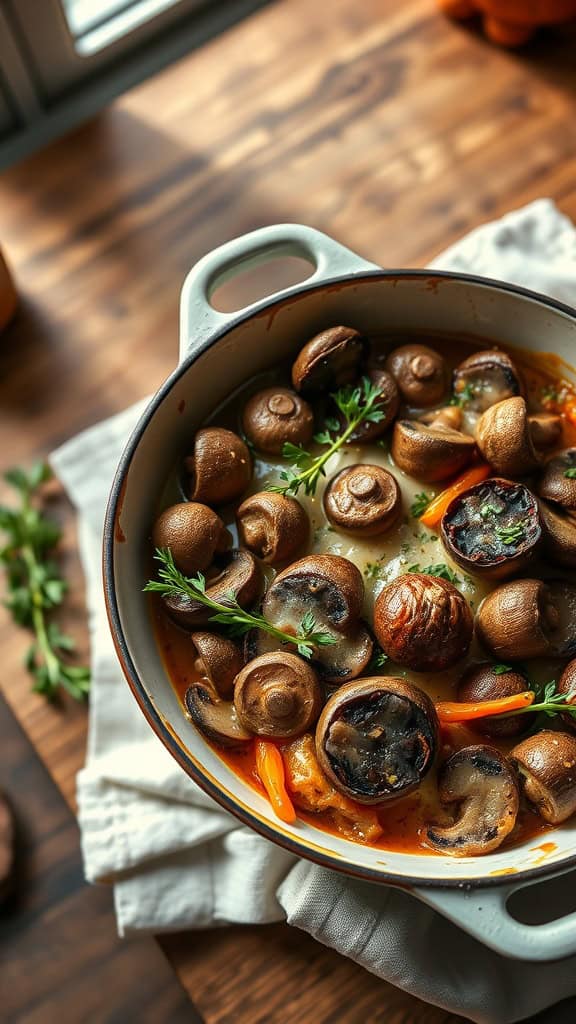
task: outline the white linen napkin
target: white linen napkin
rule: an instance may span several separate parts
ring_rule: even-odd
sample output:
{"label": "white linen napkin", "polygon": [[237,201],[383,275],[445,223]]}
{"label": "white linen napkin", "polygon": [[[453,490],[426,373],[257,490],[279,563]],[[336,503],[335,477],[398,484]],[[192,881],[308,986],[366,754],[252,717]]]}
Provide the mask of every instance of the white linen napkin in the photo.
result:
{"label": "white linen napkin", "polygon": [[[421,998],[481,1024],[509,1024],[576,993],[576,958],[556,964],[525,964],[499,957],[412,897],[396,889],[353,880],[294,857],[252,832],[210,800],[185,774],[152,733],[124,681],[109,634],[102,593],[100,562],[103,515],[113,474],[125,442],[145,405],[145,401],[79,435],[52,454],[51,463],[78,511],[80,551],[86,576],[92,650],[92,688],[87,763],[78,778],[79,816],[86,876],[89,881],[112,883],[120,935],[141,931],[162,932],[235,923],[263,923],[284,919],[361,964],[370,971]],[[576,305],[576,230],[549,200],[539,200],[471,233],[432,263],[437,268],[473,272],[525,285]]]}

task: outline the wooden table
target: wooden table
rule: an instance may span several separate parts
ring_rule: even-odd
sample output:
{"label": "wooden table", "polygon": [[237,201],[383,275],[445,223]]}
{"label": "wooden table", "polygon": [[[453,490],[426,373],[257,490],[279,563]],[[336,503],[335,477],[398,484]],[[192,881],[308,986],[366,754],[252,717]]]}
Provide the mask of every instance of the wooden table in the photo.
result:
{"label": "wooden table", "polygon": [[[188,266],[219,242],[263,224],[291,220],[314,224],[383,266],[421,265],[473,226],[540,196],[550,195],[576,220],[576,35],[572,29],[544,36],[521,54],[494,50],[475,31],[444,21],[430,0],[333,0],[329,6],[302,0],[280,0],[125,96],[99,117],[0,178],[0,239],[12,263],[22,296],[21,314],[0,341],[1,465],[31,462],[86,426],[157,388],[176,360],[178,293]],[[164,949],[206,1024],[313,1021],[455,1024],[459,1019],[407,997],[285,925],[163,938]],[[63,710],[48,707],[32,693],[20,660],[27,641],[3,616],[1,677],[5,698],[27,737],[71,808],[74,804],[74,776],[84,759],[86,709],[65,703]],[[64,563],[74,585],[65,620],[88,656],[80,569],[76,554],[74,515],[61,496],[55,496],[54,511],[65,523]],[[78,856],[78,833],[69,827],[60,854]],[[78,942],[82,944],[83,921],[76,920]],[[38,1010],[34,1021],[57,1019]]]}

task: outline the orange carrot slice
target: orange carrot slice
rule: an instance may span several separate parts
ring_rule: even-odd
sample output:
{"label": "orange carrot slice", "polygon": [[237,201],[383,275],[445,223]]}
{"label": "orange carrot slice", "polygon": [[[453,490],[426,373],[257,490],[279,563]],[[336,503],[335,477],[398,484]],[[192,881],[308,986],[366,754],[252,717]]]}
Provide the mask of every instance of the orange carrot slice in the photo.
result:
{"label": "orange carrot slice", "polygon": [[460,722],[513,712],[531,706],[536,696],[533,691],[526,691],[521,693],[497,699],[480,702],[440,702],[436,704],[436,711],[440,722]]}
{"label": "orange carrot slice", "polygon": [[467,470],[448,487],[434,498],[420,518],[421,523],[430,528],[438,526],[446,510],[453,499],[466,491],[471,487],[487,478],[492,472],[491,467],[485,463],[480,463]]}
{"label": "orange carrot slice", "polygon": [[285,773],[284,764],[280,750],[274,743],[257,738],[255,747],[257,772],[264,787],[274,811],[278,818],[284,822],[290,824],[296,820],[296,814],[294,806],[287,792],[285,784]]}

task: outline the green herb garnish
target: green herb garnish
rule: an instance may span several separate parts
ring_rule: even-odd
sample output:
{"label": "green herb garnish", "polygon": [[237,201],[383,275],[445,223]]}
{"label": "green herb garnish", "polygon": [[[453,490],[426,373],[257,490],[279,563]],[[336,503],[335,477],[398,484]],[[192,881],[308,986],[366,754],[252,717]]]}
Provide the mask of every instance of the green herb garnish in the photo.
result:
{"label": "green herb garnish", "polygon": [[535,692],[536,698],[533,704],[505,714],[498,717],[510,717],[520,714],[529,713],[537,713],[552,718],[561,713],[570,715],[576,720],[576,701],[576,695],[558,692],[555,680],[545,684],[530,684],[530,688]]}
{"label": "green herb garnish", "polygon": [[576,479],[576,467],[571,467],[564,472],[564,477],[570,479]]}
{"label": "green herb garnish", "polygon": [[503,664],[496,664],[492,666],[492,672],[496,675],[501,675],[513,671],[513,667],[509,665]]}
{"label": "green herb garnish", "polygon": [[500,515],[504,511],[504,507],[498,507],[491,503],[487,502],[480,507],[479,511],[481,518],[485,520],[494,515]]}
{"label": "green herb garnish", "polygon": [[389,656],[385,654],[383,650],[377,645],[375,645],[373,653],[369,663],[365,671],[368,675],[376,672],[380,669],[384,668],[389,660]]}
{"label": "green herb garnish", "polygon": [[461,407],[462,408],[470,401],[474,398],[477,388],[469,382],[465,386],[456,393],[454,393],[449,404]]}
{"label": "green herb garnish", "polygon": [[520,522],[506,526],[496,527],[495,534],[502,543],[507,546],[512,546],[524,539],[526,531],[526,522]]}
{"label": "green herb garnish", "polygon": [[381,569],[381,564],[378,562],[367,562],[364,567],[364,573],[365,578],[370,579],[376,579],[379,577]]}
{"label": "green herb garnish", "polygon": [[416,494],[410,508],[410,513],[413,518],[418,518],[422,516],[432,501],[432,497],[425,492],[421,492]]}
{"label": "green herb garnish", "polygon": [[419,564],[417,563],[409,567],[407,571],[410,572],[420,573],[436,577],[441,578],[455,585],[462,582],[459,576],[444,563],[440,563],[421,568]]}

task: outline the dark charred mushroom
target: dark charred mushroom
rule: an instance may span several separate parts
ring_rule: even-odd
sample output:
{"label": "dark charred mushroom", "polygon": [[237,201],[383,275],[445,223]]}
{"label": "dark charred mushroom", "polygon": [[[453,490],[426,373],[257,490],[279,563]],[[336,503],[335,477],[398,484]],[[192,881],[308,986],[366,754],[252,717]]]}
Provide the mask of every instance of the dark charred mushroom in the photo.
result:
{"label": "dark charred mushroom", "polygon": [[451,558],[467,572],[492,579],[505,578],[525,567],[534,556],[542,536],[537,502],[533,494],[523,485],[498,478],[492,478],[479,483],[455,498],[450,504],[441,521],[441,537],[445,548]]}
{"label": "dark charred mushroom", "polygon": [[[377,422],[366,420],[361,423],[350,438],[351,442],[366,443],[384,435],[397,415],[400,403],[400,396],[396,382],[390,373],[380,369],[374,369],[365,373],[372,385],[376,386],[379,392],[378,409],[383,412],[383,418]],[[341,414],[337,417],[343,422]]]}
{"label": "dark charred mushroom", "polygon": [[[233,593],[241,607],[247,608],[254,604],[262,591],[263,579],[261,567],[251,553],[243,550],[232,550],[220,560],[215,568],[215,574],[207,578],[206,593],[211,599],[225,605],[230,604],[230,594]],[[167,613],[175,623],[185,628],[195,628],[209,623],[214,612],[190,597],[183,595],[167,597],[163,595],[162,601]]]}
{"label": "dark charred mushroom", "polygon": [[359,536],[374,536],[386,532],[397,522],[402,510],[401,492],[393,475],[381,467],[367,464],[357,464],[344,469],[331,480],[325,490],[323,499],[325,513],[330,522],[338,528]]}
{"label": "dark charred mushroom", "polygon": [[509,756],[518,771],[521,786],[526,797],[543,819],[550,824],[557,825],[571,817],[576,811],[576,738],[570,734],[548,730],[544,730],[527,738],[514,747]]}
{"label": "dark charred mushroom", "polygon": [[448,373],[445,361],[440,354],[428,346],[416,344],[408,344],[393,350],[386,359],[385,368],[395,378],[404,401],[412,407],[423,408],[440,403],[446,392],[448,380]]}
{"label": "dark charred mushroom", "polygon": [[541,500],[539,504],[540,519],[542,528],[543,546],[545,552],[552,560],[563,566],[576,569],[576,513],[567,513],[559,506],[552,506]]}
{"label": "dark charred mushroom", "polygon": [[284,444],[288,442],[305,446],[311,441],[314,429],[313,413],[309,405],[295,392],[285,387],[269,387],[253,395],[248,401],[243,411],[242,422],[244,433],[257,450],[271,454],[281,454]]}
{"label": "dark charred mushroom", "polygon": [[374,631],[383,651],[397,663],[417,671],[440,671],[452,666],[467,653],[472,639],[473,623],[471,611],[465,599],[457,589],[446,580],[419,573],[408,573],[387,584],[377,597],[374,609]]}
{"label": "dark charred mushroom", "polygon": [[390,677],[374,677],[347,684],[338,689],[328,700],[320,717],[316,731],[316,749],[319,762],[327,777],[339,791],[361,803],[372,804],[403,796],[417,788],[431,767],[436,753],[438,738],[438,723],[434,707],[428,696],[417,687],[401,679]]}
{"label": "dark charred mushroom", "polygon": [[319,682],[311,666],[296,655],[284,650],[279,650],[264,654],[254,659],[243,668],[235,680],[234,702],[239,720],[248,730],[256,735],[280,739],[303,735],[316,721],[322,708],[323,696]]}
{"label": "dark charred mushroom", "polygon": [[508,355],[497,349],[477,351],[463,361],[456,369],[453,376],[453,393],[465,406],[468,412],[482,413],[496,403],[523,394],[523,386],[519,372]]}
{"label": "dark charred mushroom", "polygon": [[576,448],[569,448],[557,454],[546,462],[539,480],[537,490],[541,497],[560,506],[567,511],[576,512]]}
{"label": "dark charred mushroom", "polygon": [[441,408],[432,410],[419,416],[419,422],[435,428],[446,428],[457,431],[461,430],[463,419],[462,409],[456,405],[450,405]]}
{"label": "dark charred mushroom", "polygon": [[251,496],[240,505],[236,514],[240,543],[268,564],[276,565],[294,558],[298,555],[309,537],[310,527],[308,516],[301,504],[294,498],[271,492],[261,492]]}
{"label": "dark charred mushroom", "polygon": [[442,767],[439,778],[439,796],[443,804],[455,809],[456,819],[451,826],[430,825],[427,830],[427,841],[439,852],[454,856],[474,856],[488,853],[496,849],[510,833],[515,825],[519,807],[519,796],[518,785],[513,771],[506,759],[497,749],[489,746],[478,745],[463,748],[451,756]]}
{"label": "dark charred mushroom", "polygon": [[397,420],[394,425],[391,449],[391,454],[397,466],[409,475],[421,481],[433,483],[455,475],[463,469],[471,459],[475,451],[475,442],[471,436],[443,426],[429,426],[418,421],[408,420]]}
{"label": "dark charred mushroom", "polygon": [[[457,697],[458,701],[480,703],[525,692],[531,688],[524,676],[512,669],[505,671],[494,671],[499,667],[487,662],[470,666],[463,675],[458,684]],[[506,737],[519,735],[530,723],[532,716],[528,715],[507,717],[497,714],[468,722],[468,726],[474,731],[493,737]]]}
{"label": "dark charred mushroom", "polygon": [[218,505],[233,501],[240,496],[249,484],[252,473],[252,464],[249,451],[243,440],[233,432],[219,427],[209,427],[198,430],[194,440],[194,453],[184,460],[185,469],[188,476],[188,495],[192,500]]}
{"label": "dark charred mushroom", "polygon": [[239,722],[233,702],[218,700],[214,692],[210,687],[200,683],[194,683],[187,690],[185,696],[185,705],[191,719],[205,736],[224,748],[236,748],[241,747],[249,741],[253,739],[253,735],[244,728]]}
{"label": "dark charred mushroom", "polygon": [[358,377],[361,362],[367,351],[367,341],[354,328],[339,326],[324,330],[311,339],[300,351],[292,367],[292,382],[295,390],[305,395],[315,395],[328,391],[332,391],[352,382]]}
{"label": "dark charred mushroom", "polygon": [[562,657],[576,653],[576,585],[563,581],[544,581],[536,579],[519,579],[502,584],[489,594],[480,605],[476,617],[476,633],[482,645],[496,657],[507,662],[548,655]]}
{"label": "dark charred mushroom", "polygon": [[[576,703],[576,657],[566,666],[558,682],[558,692],[565,696],[570,704]],[[562,715],[563,721],[571,730],[576,731],[576,718],[567,713]]]}
{"label": "dark charred mushroom", "polygon": [[231,546],[231,537],[220,518],[213,510],[202,504],[194,502],[185,502],[168,507],[156,520],[153,530],[153,543],[155,548],[169,548],[172,554],[177,568],[187,575],[191,576],[203,571],[210,565],[216,554],[221,553]]}
{"label": "dark charred mushroom", "polygon": [[194,664],[194,670],[207,680],[219,696],[223,698],[230,697],[233,692],[235,678],[243,666],[243,659],[241,651],[237,645],[231,640],[213,633],[202,631],[194,631],[190,638],[196,653]]}
{"label": "dark charred mushroom", "polygon": [[476,430],[476,438],[479,449],[486,460],[495,470],[498,475],[515,477],[532,473],[541,462],[533,442],[529,424],[526,403],[523,397],[513,397],[497,403],[486,410],[479,419]]}

